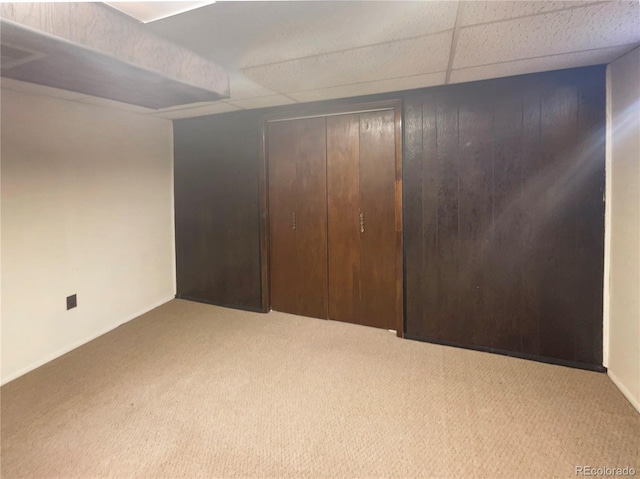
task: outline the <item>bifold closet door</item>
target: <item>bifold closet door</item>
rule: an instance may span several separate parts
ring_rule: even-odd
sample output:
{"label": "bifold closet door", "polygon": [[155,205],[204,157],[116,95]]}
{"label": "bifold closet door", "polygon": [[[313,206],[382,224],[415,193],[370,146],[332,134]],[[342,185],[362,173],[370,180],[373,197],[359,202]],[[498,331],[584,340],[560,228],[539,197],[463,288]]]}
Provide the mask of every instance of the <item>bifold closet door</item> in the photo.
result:
{"label": "bifold closet door", "polygon": [[389,329],[395,329],[396,302],[395,267],[395,133],[394,110],[327,117],[327,157],[329,288],[329,318],[342,321]]}
{"label": "bifold closet door", "polygon": [[360,207],[360,179],[359,154],[360,114],[327,117],[327,171],[328,213],[329,297],[329,319],[355,323],[360,323],[360,227],[359,223]]}
{"label": "bifold closet door", "polygon": [[326,181],[326,130],[324,117],[268,123],[269,197],[270,225],[270,264],[271,306],[273,310],[320,318],[327,318],[327,204]]}
{"label": "bifold closet door", "polygon": [[361,302],[360,310],[361,324],[388,329],[396,329],[395,220],[395,133],[394,110],[366,113],[360,115],[360,170],[361,246],[360,260]]}

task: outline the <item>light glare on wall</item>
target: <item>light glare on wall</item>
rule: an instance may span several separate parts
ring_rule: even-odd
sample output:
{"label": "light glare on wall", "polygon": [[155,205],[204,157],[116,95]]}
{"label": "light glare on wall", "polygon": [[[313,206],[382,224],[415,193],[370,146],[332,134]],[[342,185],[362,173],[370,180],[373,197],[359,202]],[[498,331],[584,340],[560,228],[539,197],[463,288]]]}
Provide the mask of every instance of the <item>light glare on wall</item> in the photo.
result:
{"label": "light glare on wall", "polygon": [[203,6],[215,3],[215,1],[178,1],[168,2],[162,1],[140,2],[103,2],[111,7],[143,23],[148,23],[189,11]]}

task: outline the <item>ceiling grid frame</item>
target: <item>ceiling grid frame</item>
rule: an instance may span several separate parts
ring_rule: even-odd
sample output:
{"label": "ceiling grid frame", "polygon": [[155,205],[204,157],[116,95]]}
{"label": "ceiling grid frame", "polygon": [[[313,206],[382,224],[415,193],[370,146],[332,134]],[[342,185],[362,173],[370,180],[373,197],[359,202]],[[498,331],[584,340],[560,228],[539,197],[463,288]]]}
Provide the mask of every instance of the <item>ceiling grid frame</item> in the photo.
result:
{"label": "ceiling grid frame", "polygon": [[451,72],[455,56],[459,36],[461,27],[461,24],[465,3],[459,1],[457,8],[456,16],[449,55],[448,65],[447,67],[445,79],[445,85],[450,83]]}

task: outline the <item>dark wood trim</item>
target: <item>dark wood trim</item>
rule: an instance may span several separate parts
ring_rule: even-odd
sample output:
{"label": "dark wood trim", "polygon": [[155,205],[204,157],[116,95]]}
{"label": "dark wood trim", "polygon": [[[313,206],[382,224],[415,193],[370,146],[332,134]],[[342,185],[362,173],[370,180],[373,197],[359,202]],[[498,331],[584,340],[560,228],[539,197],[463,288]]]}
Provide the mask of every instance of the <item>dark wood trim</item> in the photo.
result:
{"label": "dark wood trim", "polygon": [[422,342],[466,349],[496,354],[550,364],[592,371],[606,373],[608,369],[604,366],[559,359],[518,352],[481,346],[468,345],[450,341],[440,340],[436,340],[408,334],[405,334],[403,338]]}
{"label": "dark wood trim", "polygon": [[402,168],[403,160],[402,156],[403,148],[402,119],[402,101],[398,100],[394,102],[395,128],[396,161],[395,168],[395,222],[396,244],[396,256],[395,260],[396,268],[396,333],[398,337],[404,338],[404,276],[403,267],[404,263],[403,256],[403,234],[402,201],[403,195]]}
{"label": "dark wood trim", "polygon": [[265,313],[270,312],[270,293],[269,270],[269,227],[268,204],[268,196],[269,188],[268,181],[267,146],[266,121],[261,117],[259,117],[260,138],[259,159],[259,188],[260,210],[260,252],[261,274],[261,311]]}
{"label": "dark wood trim", "polygon": [[221,307],[246,311],[260,313],[265,312],[260,308],[254,308],[242,306],[239,306],[235,304],[228,304],[207,300],[200,298],[193,297],[186,295],[175,294],[175,298],[184,300],[196,302]]}
{"label": "dark wood trim", "polygon": [[342,114],[348,114],[380,109],[395,109],[397,105],[401,105],[401,100],[397,99],[362,102],[345,103],[324,105],[320,104],[309,105],[305,104],[300,105],[288,106],[284,109],[279,109],[276,111],[270,111],[260,115],[260,122],[262,126],[265,122],[273,121],[295,119],[311,117],[318,117]]}
{"label": "dark wood trim", "polygon": [[371,110],[384,109],[394,110],[396,152],[395,157],[395,206],[396,254],[395,258],[396,270],[396,333],[398,337],[404,337],[404,291],[402,217],[402,156],[403,146],[402,123],[402,100],[397,99],[379,101],[328,105],[304,105],[288,107],[284,111],[270,112],[259,116],[261,143],[259,159],[260,177],[260,228],[262,311],[267,313],[270,309],[269,276],[269,244],[268,165],[266,124],[270,121],[283,120],[316,116],[326,116],[355,113]]}

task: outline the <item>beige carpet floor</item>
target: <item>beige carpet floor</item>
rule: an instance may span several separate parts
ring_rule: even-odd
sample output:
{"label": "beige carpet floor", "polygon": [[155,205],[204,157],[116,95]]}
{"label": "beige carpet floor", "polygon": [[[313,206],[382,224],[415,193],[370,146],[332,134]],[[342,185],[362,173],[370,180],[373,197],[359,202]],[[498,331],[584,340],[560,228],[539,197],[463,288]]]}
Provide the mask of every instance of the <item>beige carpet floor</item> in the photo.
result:
{"label": "beige carpet floor", "polygon": [[2,477],[163,478],[220,477],[439,477],[492,478],[575,477],[575,466],[633,466],[640,476],[640,417],[606,375],[477,352],[399,339],[387,331],[278,313],[264,315],[175,300],[2,387],[1,459]]}

